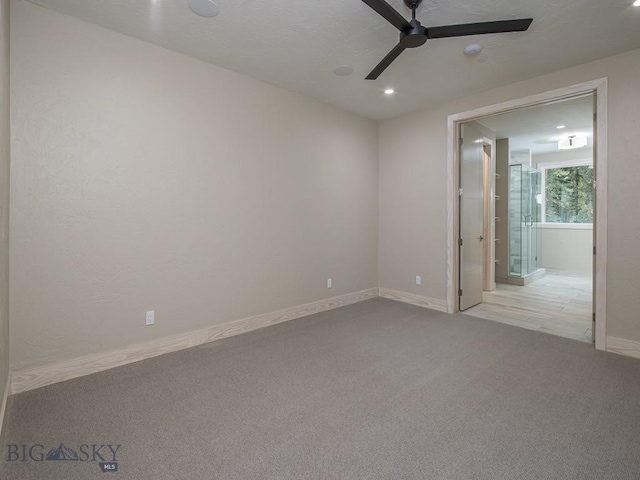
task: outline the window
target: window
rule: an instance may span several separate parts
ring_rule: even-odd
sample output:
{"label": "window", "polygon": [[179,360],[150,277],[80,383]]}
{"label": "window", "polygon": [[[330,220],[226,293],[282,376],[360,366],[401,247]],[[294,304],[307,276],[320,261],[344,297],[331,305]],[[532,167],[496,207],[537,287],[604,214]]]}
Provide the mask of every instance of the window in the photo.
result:
{"label": "window", "polygon": [[539,164],[543,176],[542,201],[542,223],[562,225],[563,224],[584,225],[593,223],[593,189],[594,173],[592,160],[559,164]]}

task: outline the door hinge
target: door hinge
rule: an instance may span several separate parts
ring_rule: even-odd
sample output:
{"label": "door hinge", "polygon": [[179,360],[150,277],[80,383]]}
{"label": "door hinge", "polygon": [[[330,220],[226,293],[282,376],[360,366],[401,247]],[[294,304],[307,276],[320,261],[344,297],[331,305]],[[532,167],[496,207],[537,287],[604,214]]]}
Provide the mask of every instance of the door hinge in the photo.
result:
{"label": "door hinge", "polygon": [[464,141],[462,137],[459,137],[459,146],[462,146]]}
{"label": "door hinge", "polygon": [[460,297],[463,296],[463,290],[461,289],[459,289],[459,295]]}
{"label": "door hinge", "polygon": [[593,115],[593,118],[594,122],[597,121],[597,113],[596,111]]}
{"label": "door hinge", "polygon": [[463,246],[463,239],[460,238],[458,242],[459,244],[459,246]]}
{"label": "door hinge", "polygon": [[593,250],[593,254],[595,257],[596,253],[596,248],[594,245]]}
{"label": "door hinge", "polygon": [[597,322],[596,321],[596,314],[597,313],[593,312],[592,317],[593,323]]}
{"label": "door hinge", "polygon": [[463,188],[459,188],[459,196],[463,196]]}

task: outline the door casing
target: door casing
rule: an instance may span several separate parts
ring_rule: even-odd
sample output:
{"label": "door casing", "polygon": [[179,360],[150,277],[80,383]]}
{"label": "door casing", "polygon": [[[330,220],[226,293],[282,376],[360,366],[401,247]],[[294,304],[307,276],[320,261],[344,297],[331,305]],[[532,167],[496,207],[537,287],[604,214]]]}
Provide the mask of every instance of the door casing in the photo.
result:
{"label": "door casing", "polygon": [[458,271],[459,265],[458,239],[459,235],[459,141],[461,124],[484,117],[501,114],[528,107],[547,104],[588,94],[595,95],[596,115],[594,138],[594,165],[596,170],[595,189],[596,206],[594,232],[594,279],[595,347],[599,350],[606,350],[606,288],[607,240],[607,180],[608,176],[607,137],[607,95],[608,81],[603,78],[504,102],[448,116],[448,159],[447,163],[448,181],[447,209],[448,213],[447,301],[447,311],[452,314],[458,311],[457,295],[459,287]]}

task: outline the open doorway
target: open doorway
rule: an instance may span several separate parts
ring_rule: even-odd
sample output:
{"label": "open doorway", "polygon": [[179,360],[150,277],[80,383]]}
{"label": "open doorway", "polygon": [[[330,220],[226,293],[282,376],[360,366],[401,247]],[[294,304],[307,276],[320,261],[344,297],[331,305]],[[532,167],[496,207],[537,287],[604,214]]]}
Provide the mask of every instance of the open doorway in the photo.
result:
{"label": "open doorway", "polygon": [[479,117],[459,124],[460,140],[458,186],[458,310],[471,315],[587,342],[595,342],[593,289],[594,281],[594,243],[596,227],[596,190],[594,160],[596,156],[596,97],[594,91],[494,115]]}

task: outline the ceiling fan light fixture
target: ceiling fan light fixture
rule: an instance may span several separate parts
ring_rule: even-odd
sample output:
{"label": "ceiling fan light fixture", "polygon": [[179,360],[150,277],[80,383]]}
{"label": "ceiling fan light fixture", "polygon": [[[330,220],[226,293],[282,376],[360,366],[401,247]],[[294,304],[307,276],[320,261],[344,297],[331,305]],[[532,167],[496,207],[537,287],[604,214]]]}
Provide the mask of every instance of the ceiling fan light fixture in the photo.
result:
{"label": "ceiling fan light fixture", "polygon": [[580,148],[585,147],[588,145],[587,137],[585,136],[573,135],[565,139],[560,140],[558,143],[558,150],[568,150]]}
{"label": "ceiling fan light fixture", "polygon": [[220,11],[217,5],[213,1],[209,0],[189,0],[189,7],[191,11],[197,15],[207,18],[211,18],[217,16]]}

